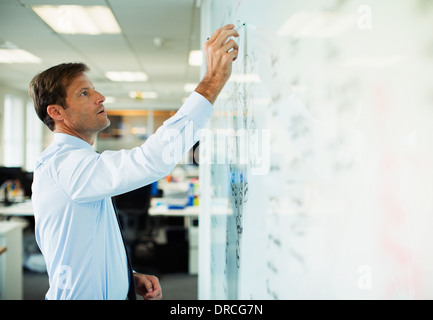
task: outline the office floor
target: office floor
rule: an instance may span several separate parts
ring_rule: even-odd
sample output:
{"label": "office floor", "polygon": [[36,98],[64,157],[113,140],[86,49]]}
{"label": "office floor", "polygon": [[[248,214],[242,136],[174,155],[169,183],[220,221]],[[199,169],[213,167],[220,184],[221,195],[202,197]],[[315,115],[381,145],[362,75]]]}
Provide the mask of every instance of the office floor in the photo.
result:
{"label": "office floor", "polygon": [[[197,276],[186,274],[188,273],[168,273],[164,274],[158,275],[163,292],[163,300],[197,300]],[[48,289],[48,279],[47,274],[25,270],[23,274],[23,300],[43,300]]]}

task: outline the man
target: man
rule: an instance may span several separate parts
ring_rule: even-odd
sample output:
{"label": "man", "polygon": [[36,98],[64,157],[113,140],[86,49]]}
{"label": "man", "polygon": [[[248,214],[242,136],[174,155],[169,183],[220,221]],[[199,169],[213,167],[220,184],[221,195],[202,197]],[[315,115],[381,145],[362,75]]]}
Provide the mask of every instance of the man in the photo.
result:
{"label": "man", "polygon": [[[239,37],[232,24],[217,30],[209,39],[205,45],[207,69],[203,79],[185,103],[172,118],[168,119],[142,146],[130,150],[108,151],[98,154],[91,147],[98,133],[110,124],[103,105],[105,97],[97,91],[85,73],[89,69],[83,64],[72,63],[55,66],[35,76],[29,87],[29,92],[34,101],[36,111],[39,117],[54,133],[54,141],[39,157],[34,174],[32,202],[34,207],[36,240],[46,261],[50,287],[45,299],[135,299],[135,293],[148,300],[161,299],[162,293],[158,278],[154,276],[132,273],[111,197],[142,187],[166,176],[182,158],[182,154],[193,146],[197,140],[178,138],[184,134],[187,127],[193,130],[191,137],[197,138],[197,132],[203,127],[213,111],[212,105],[232,73],[232,64],[238,53],[238,45],[230,37]],[[163,154],[168,151],[175,161],[165,161]],[[178,137],[173,137],[173,132],[178,132]]]}

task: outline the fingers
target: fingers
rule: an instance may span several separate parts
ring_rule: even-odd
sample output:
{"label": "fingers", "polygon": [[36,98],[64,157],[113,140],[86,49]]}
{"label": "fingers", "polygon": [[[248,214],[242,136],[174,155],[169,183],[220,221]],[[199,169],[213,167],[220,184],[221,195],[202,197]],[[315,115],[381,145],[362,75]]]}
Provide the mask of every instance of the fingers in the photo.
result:
{"label": "fingers", "polygon": [[229,24],[215,31],[204,46],[206,57],[206,72],[204,77],[197,87],[195,91],[201,94],[213,104],[227,81],[230,77],[232,70],[232,63],[237,58],[239,49],[238,44],[232,39],[229,40],[230,37],[239,37],[238,33],[234,28],[234,24]]}
{"label": "fingers", "polygon": [[228,52],[229,54],[229,59],[230,57],[233,61],[237,58],[238,50],[239,52],[239,47],[237,43],[233,40],[229,40],[231,41],[226,42],[222,49],[223,52]]}
{"label": "fingers", "polygon": [[238,53],[238,49],[233,49],[232,51],[228,53],[228,58],[232,60],[233,61],[235,61],[237,59]]}
{"label": "fingers", "polygon": [[234,28],[234,24],[230,24],[216,30],[206,43],[205,47],[207,54],[207,58],[211,57],[213,53],[221,52],[219,53],[223,55],[228,54],[227,58],[231,61],[236,60],[239,48],[237,43],[233,39],[229,40],[230,37],[239,37],[238,32]]}
{"label": "fingers", "polygon": [[227,41],[230,37],[239,37],[239,35],[237,31],[235,30],[223,30],[217,38],[214,43],[217,46],[223,46]]}
{"label": "fingers", "polygon": [[158,278],[154,276],[137,273],[134,273],[134,279],[136,287],[136,293],[142,296],[146,300],[158,300],[162,299],[162,291],[159,282]]}
{"label": "fingers", "polygon": [[234,29],[234,25],[230,24],[223,27],[214,32],[214,33],[208,40],[205,45],[205,47],[211,47],[211,46],[219,48],[226,44],[227,40],[231,37],[239,37],[239,36],[238,32]]}
{"label": "fingers", "polygon": [[234,29],[235,26],[233,24],[229,24],[227,25],[222,27],[216,30],[211,36],[208,40],[208,42],[213,43],[221,33],[222,32],[225,30],[230,30]]}
{"label": "fingers", "polygon": [[143,296],[145,300],[158,300],[162,298],[162,291],[159,282],[158,278],[154,276],[150,276],[146,275],[146,279],[144,283],[145,286],[147,290],[147,293]]}

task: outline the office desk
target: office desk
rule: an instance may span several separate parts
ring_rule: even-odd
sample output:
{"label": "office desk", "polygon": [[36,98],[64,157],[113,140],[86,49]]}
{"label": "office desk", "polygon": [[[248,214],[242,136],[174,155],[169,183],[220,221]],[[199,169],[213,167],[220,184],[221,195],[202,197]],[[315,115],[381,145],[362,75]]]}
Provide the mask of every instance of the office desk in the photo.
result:
{"label": "office desk", "polygon": [[158,216],[181,217],[185,217],[186,225],[184,226],[188,227],[188,221],[192,218],[197,218],[200,211],[199,206],[188,206],[182,209],[169,209],[167,204],[167,200],[163,198],[152,198],[151,202],[151,206],[149,209],[149,216]]}
{"label": "office desk", "polygon": [[6,219],[12,216],[32,216],[34,215],[33,211],[32,202],[31,200],[26,200],[25,202],[13,204],[9,206],[0,205],[0,215],[4,216]]}
{"label": "office desk", "polygon": [[200,208],[199,206],[194,206],[186,207],[183,209],[169,209],[165,198],[153,198],[151,201],[151,206],[148,211],[150,216],[171,217],[184,217],[184,225],[188,232],[189,261],[188,265],[189,273],[192,274],[198,274],[198,225],[193,222],[198,219]]}
{"label": "office desk", "polygon": [[169,209],[168,206],[164,205],[159,205],[157,206],[152,206],[149,210],[149,215],[154,215],[152,216],[158,215],[162,216],[187,217],[197,217],[199,214],[199,207],[197,206],[190,206],[186,207],[183,209]]}
{"label": "office desk", "polygon": [[0,300],[18,300],[22,299],[23,285],[22,277],[23,279],[22,260],[23,253],[22,234],[22,227],[21,223],[10,221],[0,222],[0,248],[6,248],[7,250],[0,255]]}

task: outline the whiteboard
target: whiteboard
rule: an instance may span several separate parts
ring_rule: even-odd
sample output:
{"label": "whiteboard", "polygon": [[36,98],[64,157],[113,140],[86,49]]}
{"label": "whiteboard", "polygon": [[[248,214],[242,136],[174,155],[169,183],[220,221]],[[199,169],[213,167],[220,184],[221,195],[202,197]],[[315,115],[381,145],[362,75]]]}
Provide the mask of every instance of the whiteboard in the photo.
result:
{"label": "whiteboard", "polygon": [[433,155],[433,5],[431,1],[411,0],[394,1],[322,0],[309,1],[293,0],[202,0],[202,36],[204,40],[216,29],[228,23],[234,23],[239,29],[239,59],[234,63],[232,76],[215,104],[215,112],[203,134],[200,147],[200,172],[201,206],[199,241],[199,299],[433,299],[433,190],[432,177]]}

